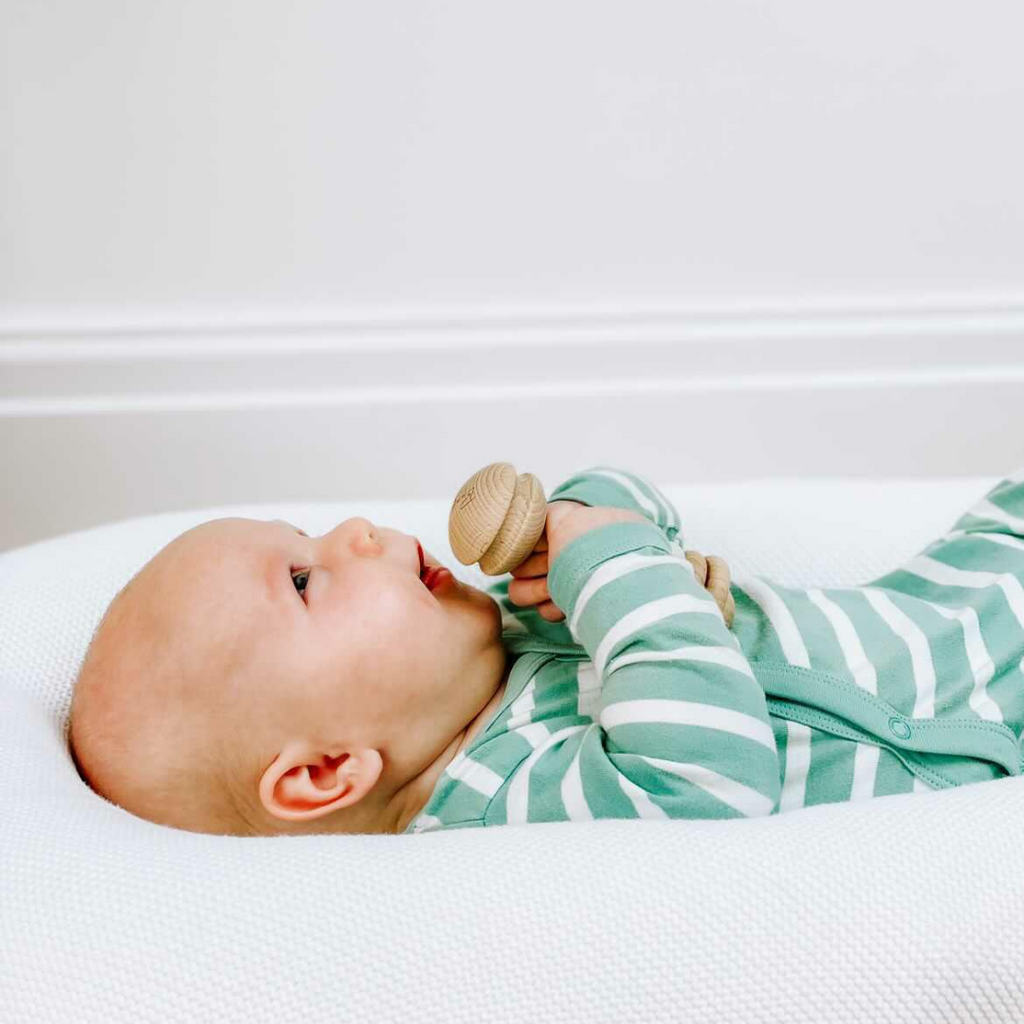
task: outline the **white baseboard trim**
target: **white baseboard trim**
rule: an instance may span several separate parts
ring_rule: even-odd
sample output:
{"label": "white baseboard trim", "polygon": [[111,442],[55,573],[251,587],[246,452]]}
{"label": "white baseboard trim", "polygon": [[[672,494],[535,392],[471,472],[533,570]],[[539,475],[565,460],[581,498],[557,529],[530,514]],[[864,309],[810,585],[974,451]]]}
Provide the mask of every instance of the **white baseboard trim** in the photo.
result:
{"label": "white baseboard trim", "polygon": [[0,472],[4,481],[0,549],[107,520],[173,509],[251,501],[428,498],[449,495],[481,465],[504,458],[551,480],[587,464],[619,463],[666,483],[786,476],[958,476],[995,474],[1024,462],[1024,303],[843,310],[806,307],[755,311],[592,311],[575,315],[459,316],[281,324],[101,325],[0,333]]}
{"label": "white baseboard trim", "polygon": [[258,410],[357,407],[383,408],[404,405],[457,404],[476,406],[485,397],[490,402],[549,399],[558,401],[586,398],[641,399],[645,396],[673,396],[680,399],[701,393],[781,392],[939,387],[961,389],[996,384],[1024,385],[1024,362],[965,368],[926,368],[904,371],[866,371],[842,373],[737,374],[733,376],[639,377],[551,382],[526,382],[508,385],[476,382],[462,385],[405,386],[401,387],[374,386],[310,390],[206,391],[142,394],[14,398],[0,401],[0,419],[165,412]]}
{"label": "white baseboard trim", "polygon": [[1024,365],[1024,303],[985,306],[825,311],[811,307],[741,312],[599,314],[498,316],[343,320],[319,324],[134,327],[92,324],[77,330],[0,333],[0,417],[48,416],[201,409],[477,401],[483,388],[494,399],[529,397],[563,398],[615,393],[776,390],[847,387],[940,386],[1017,380]]}
{"label": "white baseboard trim", "polygon": [[348,336],[359,346],[361,333],[373,338],[375,346],[433,344],[432,338],[442,338],[446,345],[475,345],[482,339],[515,335],[522,344],[543,343],[552,331],[594,339],[596,332],[678,338],[689,336],[763,336],[767,333],[844,334],[963,332],[989,326],[1004,330],[1019,331],[1024,311],[1024,293],[942,297],[904,295],[894,300],[862,298],[855,302],[806,299],[751,303],[685,304],[588,302],[584,305],[494,304],[476,307],[467,302],[448,309],[370,309],[354,314],[289,310],[245,318],[232,314],[184,316],[167,310],[127,316],[118,312],[16,314],[0,309],[0,342],[55,340],[63,345],[80,341],[101,352],[103,341],[132,343],[143,336],[156,343],[163,339],[178,352],[190,336],[214,345],[335,347],[338,336]]}

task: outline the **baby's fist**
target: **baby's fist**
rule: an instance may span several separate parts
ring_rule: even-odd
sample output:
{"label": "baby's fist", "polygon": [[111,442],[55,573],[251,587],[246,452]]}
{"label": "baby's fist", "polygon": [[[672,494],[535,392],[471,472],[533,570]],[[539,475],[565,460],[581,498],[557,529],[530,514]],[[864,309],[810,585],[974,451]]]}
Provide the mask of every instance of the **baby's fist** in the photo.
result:
{"label": "baby's fist", "polygon": [[593,507],[569,500],[556,500],[548,504],[545,530],[531,555],[512,571],[513,581],[509,586],[508,593],[511,602],[520,606],[535,605],[542,618],[552,622],[562,621],[566,614],[551,600],[547,584],[548,569],[566,545],[581,535],[606,524],[627,521],[649,521],[638,512],[608,507]]}
{"label": "baby's fist", "polygon": [[[572,502],[562,502],[575,507],[560,510],[554,518],[550,506],[547,525],[547,539],[549,551],[549,563],[553,563],[561,552],[570,542],[595,529],[613,523],[633,521],[650,522],[647,518],[634,510],[602,506],[591,507]],[[552,505],[560,504],[555,501]]]}

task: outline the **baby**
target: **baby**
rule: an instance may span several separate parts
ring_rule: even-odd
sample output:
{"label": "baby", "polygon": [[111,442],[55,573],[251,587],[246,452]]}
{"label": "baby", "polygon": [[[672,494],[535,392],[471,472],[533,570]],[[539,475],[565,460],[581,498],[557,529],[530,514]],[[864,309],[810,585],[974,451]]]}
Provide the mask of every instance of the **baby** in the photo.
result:
{"label": "baby", "polygon": [[849,588],[790,588],[756,578],[730,585],[736,608],[732,631],[685,557],[678,512],[653,483],[622,469],[595,467],[572,476],[550,494],[545,542],[511,574],[482,591],[459,581],[411,537],[356,516],[316,539],[283,521],[220,519],[190,529],[161,550],[114,599],[94,635],[78,676],[71,709],[70,744],[80,774],[98,793],[145,819],[191,831],[239,835],[387,832],[600,818],[727,818],[766,815],[810,805],[972,783],[1021,773],[1020,739],[1024,723],[1024,474],[1000,482],[946,534],[905,565],[871,583]]}

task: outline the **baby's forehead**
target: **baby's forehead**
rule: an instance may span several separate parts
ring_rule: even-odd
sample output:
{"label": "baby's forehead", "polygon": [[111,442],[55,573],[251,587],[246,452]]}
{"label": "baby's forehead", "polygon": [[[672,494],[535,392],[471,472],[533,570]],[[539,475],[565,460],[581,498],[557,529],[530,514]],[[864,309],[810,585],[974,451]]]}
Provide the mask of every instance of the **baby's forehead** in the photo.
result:
{"label": "baby's forehead", "polygon": [[145,589],[168,598],[175,593],[188,593],[190,597],[209,592],[212,600],[218,592],[223,598],[230,592],[255,597],[266,570],[269,555],[281,538],[275,538],[276,527],[266,521],[239,519],[222,519],[206,522],[181,534],[161,550],[150,562],[152,587]]}
{"label": "baby's forehead", "polygon": [[238,518],[226,518],[206,522],[181,534],[164,549],[172,558],[183,561],[201,558],[220,558],[225,559],[251,557],[253,553],[265,552],[280,532],[280,526],[268,521]]}
{"label": "baby's forehead", "polygon": [[184,638],[193,644],[197,636],[216,638],[260,629],[273,611],[270,590],[267,585],[275,542],[273,526],[265,521],[234,519],[210,521],[181,534],[156,555],[132,586],[135,592],[131,602],[159,632]]}
{"label": "baby's forehead", "polygon": [[275,520],[271,521],[238,517],[227,517],[207,521],[185,532],[181,537],[200,541],[218,539],[267,538],[269,534],[279,531],[281,527],[280,521]]}

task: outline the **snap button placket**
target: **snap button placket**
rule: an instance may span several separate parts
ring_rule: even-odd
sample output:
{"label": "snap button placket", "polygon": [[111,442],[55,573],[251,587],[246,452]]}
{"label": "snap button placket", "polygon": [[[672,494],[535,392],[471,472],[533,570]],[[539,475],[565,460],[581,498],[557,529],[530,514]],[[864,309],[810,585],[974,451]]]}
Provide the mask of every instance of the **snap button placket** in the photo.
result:
{"label": "snap button placket", "polygon": [[912,730],[908,724],[900,718],[891,717],[888,724],[890,731],[897,737],[905,740],[910,738]]}

